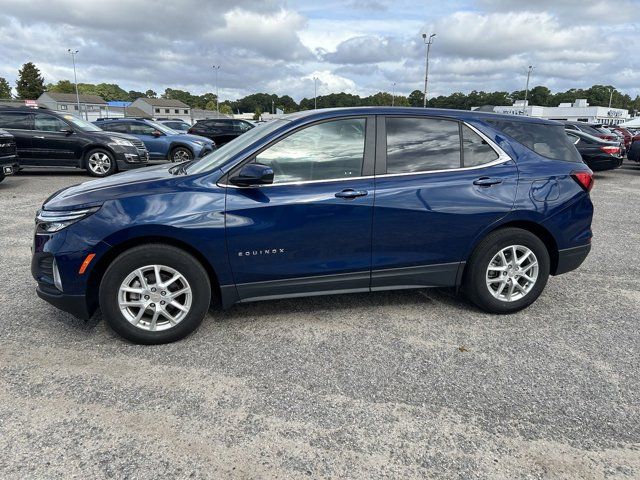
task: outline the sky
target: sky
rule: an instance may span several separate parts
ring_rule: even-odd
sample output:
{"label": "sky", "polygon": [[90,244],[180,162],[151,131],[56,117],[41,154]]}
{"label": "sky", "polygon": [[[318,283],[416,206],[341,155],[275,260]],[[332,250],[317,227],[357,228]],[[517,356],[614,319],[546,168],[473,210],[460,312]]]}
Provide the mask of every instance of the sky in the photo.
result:
{"label": "sky", "polygon": [[436,34],[431,50],[429,73],[429,97],[457,92],[524,89],[528,64],[534,66],[530,85],[546,85],[554,92],[600,84],[611,84],[634,97],[640,94],[640,0],[454,0],[450,1],[324,0],[283,1],[279,0],[169,0],[0,0],[0,74],[14,86],[19,67],[30,60],[40,68],[46,83],[74,77],[68,48],[80,50],[76,57],[78,82],[95,83],[116,83],[126,90],[163,92],[167,87],[195,93],[216,92],[213,65],[219,65],[218,84],[221,100],[235,99],[258,91],[292,96],[296,101],[314,95],[314,77],[318,78],[318,96],[342,91],[366,96],[382,90],[407,95],[413,90],[423,88],[425,47],[421,33]]}

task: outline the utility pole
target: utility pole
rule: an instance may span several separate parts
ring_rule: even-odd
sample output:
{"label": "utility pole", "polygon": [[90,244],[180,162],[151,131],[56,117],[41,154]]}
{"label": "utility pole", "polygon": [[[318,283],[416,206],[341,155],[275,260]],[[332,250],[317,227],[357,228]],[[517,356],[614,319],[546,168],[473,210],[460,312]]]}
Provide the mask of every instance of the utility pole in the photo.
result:
{"label": "utility pole", "polygon": [[75,60],[75,55],[80,52],[78,50],[74,50],[68,49],[68,52],[72,57],[74,76],[74,80],[76,96],[77,105],[78,113],[79,116],[82,117],[82,113],[80,109],[80,106],[78,88],[76,71]]}
{"label": "utility pole", "polygon": [[394,106],[395,96],[395,90],[396,82],[393,82],[392,85],[392,105],[390,106]]}
{"label": "utility pole", "polygon": [[612,98],[613,90],[612,88],[609,88],[610,94],[610,96],[608,108],[611,109],[612,102]]}
{"label": "utility pole", "polygon": [[218,74],[220,67],[220,65],[213,65],[212,67],[215,73],[215,81],[216,101],[216,118],[219,118],[219,102],[218,81]]}
{"label": "utility pole", "polygon": [[524,115],[527,116],[527,101],[529,86],[530,76],[533,69],[533,66],[529,65],[528,68],[526,84],[525,90],[524,103],[523,107]]}
{"label": "utility pole", "polygon": [[314,109],[317,109],[317,83],[318,79],[317,77],[313,77],[314,83]]}
{"label": "utility pole", "polygon": [[433,40],[436,34],[431,34],[427,39],[427,36],[424,32],[422,35],[426,48],[425,76],[424,87],[423,107],[426,108],[427,104],[427,96],[428,78],[429,62],[429,58],[430,48],[433,42]]}

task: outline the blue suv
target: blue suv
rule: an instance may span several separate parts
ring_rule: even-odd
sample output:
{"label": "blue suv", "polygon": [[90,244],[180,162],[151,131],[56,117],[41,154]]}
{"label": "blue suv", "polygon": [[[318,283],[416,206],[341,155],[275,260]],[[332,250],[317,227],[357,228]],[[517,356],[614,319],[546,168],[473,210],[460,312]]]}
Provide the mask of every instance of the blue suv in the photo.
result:
{"label": "blue suv", "polygon": [[590,251],[593,206],[589,197],[593,177],[559,123],[531,118],[452,110],[371,107],[319,110],[298,113],[256,127],[203,159],[172,166],[156,166],[66,188],[46,200],[36,219],[32,267],[39,297],[85,320],[100,306],[104,318],[117,332],[131,341],[148,344],[176,341],[194,330],[204,318],[214,298],[225,309],[238,302],[313,295],[430,287],[460,288],[481,310],[497,313],[513,312],[529,306],[542,293],[549,277],[577,269]]}
{"label": "blue suv", "polygon": [[100,119],[94,123],[104,130],[114,132],[126,133],[134,136],[143,141],[149,153],[149,158],[153,160],[169,160],[173,162],[182,162],[202,157],[216,149],[215,142],[205,137],[177,132],[169,127],[158,122],[144,119],[136,119],[120,118],[118,119]]}

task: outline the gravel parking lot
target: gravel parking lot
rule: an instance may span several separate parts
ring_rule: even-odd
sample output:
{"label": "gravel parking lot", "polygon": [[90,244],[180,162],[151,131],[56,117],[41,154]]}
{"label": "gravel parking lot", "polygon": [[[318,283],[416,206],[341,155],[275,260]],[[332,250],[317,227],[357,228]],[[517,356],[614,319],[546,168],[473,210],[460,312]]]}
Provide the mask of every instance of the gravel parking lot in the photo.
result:
{"label": "gravel parking lot", "polygon": [[527,310],[511,316],[494,316],[482,313],[448,290],[421,290],[273,301],[235,306],[229,312],[213,312],[196,334],[178,343],[152,347],[134,346],[118,338],[97,316],[87,324],[61,312],[36,297],[29,267],[34,212],[47,196],[62,187],[88,180],[84,173],[25,173],[0,183],[0,451],[0,478],[338,478],[640,478],[640,210],[640,167],[626,163],[620,170],[598,174],[592,195],[596,208],[594,250],[580,270],[551,279],[541,299]]}

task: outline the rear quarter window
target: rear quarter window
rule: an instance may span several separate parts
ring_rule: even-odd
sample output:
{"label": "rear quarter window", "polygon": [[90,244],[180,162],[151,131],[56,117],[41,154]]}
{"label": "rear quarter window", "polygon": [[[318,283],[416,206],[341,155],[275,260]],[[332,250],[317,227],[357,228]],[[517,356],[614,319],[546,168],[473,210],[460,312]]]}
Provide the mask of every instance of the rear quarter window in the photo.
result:
{"label": "rear quarter window", "polygon": [[540,155],[547,158],[575,162],[582,162],[581,156],[571,141],[567,136],[563,125],[556,125],[516,121],[488,120],[487,123],[511,137],[523,145]]}

